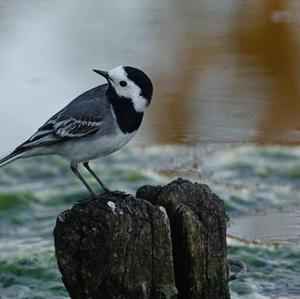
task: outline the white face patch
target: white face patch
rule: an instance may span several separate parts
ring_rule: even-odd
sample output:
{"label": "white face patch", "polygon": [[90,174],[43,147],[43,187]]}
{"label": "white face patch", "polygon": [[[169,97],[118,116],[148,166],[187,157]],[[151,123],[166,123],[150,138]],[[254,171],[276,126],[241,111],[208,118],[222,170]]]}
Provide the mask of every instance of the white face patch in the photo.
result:
{"label": "white face patch", "polygon": [[[126,73],[123,67],[121,66],[120,66],[113,69],[108,72],[110,78],[110,82],[111,84],[114,88],[116,92],[120,97],[131,98],[134,106],[134,109],[138,112],[144,112],[144,111],[147,106],[147,100],[143,97],[139,94],[141,94],[141,90],[134,82],[129,79],[128,78]],[[121,86],[119,82],[124,81],[128,84],[125,86]]]}

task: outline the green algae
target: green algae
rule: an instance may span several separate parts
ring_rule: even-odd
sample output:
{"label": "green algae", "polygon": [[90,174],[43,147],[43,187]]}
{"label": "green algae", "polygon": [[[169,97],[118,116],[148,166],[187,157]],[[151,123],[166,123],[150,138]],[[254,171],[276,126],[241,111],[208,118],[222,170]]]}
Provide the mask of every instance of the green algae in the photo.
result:
{"label": "green algae", "polygon": [[[70,171],[68,163],[55,157],[18,161],[12,168],[7,167],[0,175],[0,298],[7,299],[35,298],[64,299],[68,297],[60,278],[55,259],[52,238],[52,231],[56,217],[60,212],[68,208],[75,202],[89,196],[84,187]],[[278,208],[282,206],[291,206],[299,202],[300,186],[296,185],[300,162],[298,160],[299,154],[296,150],[280,149],[257,149],[250,146],[242,149],[234,148],[227,151],[221,151],[216,154],[224,158],[209,157],[208,161],[213,161],[209,168],[207,163],[200,163],[202,172],[220,176],[222,184],[214,184],[212,179],[206,182],[224,200],[227,212],[231,217],[236,214],[246,215],[255,209]],[[273,294],[272,289],[284,293],[291,291],[300,293],[299,277],[300,253],[299,247],[285,246],[272,247],[247,244],[229,245],[229,257],[242,259],[248,265],[248,272],[241,279],[230,283],[232,298],[256,298],[253,294]],[[143,162],[140,166],[134,152],[126,151],[120,159],[120,164],[111,164],[111,160],[107,159],[100,165],[93,165],[99,176],[113,189],[128,190],[133,193],[140,184],[161,184],[156,179],[145,174]],[[157,165],[163,151],[158,151],[154,156],[152,151],[148,158],[146,153],[142,156],[145,160],[150,159]],[[101,192],[99,186],[89,174],[84,171],[84,175],[95,190]],[[189,168],[188,163],[184,161],[184,167]],[[134,161],[132,165],[127,161]],[[237,181],[238,187],[234,187]]]}
{"label": "green algae", "polygon": [[0,194],[0,213],[9,209],[16,209],[16,208],[21,206],[24,208],[28,207],[29,203],[38,201],[36,197],[30,192],[7,192],[1,191]]}

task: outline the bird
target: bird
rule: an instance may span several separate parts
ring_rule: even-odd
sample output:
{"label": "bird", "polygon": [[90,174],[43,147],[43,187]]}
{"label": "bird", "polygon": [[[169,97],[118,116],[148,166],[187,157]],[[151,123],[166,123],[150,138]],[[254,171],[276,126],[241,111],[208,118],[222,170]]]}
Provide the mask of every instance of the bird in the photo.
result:
{"label": "bird", "polygon": [[110,154],[124,147],[133,137],[141,125],[145,110],[150,105],[153,92],[153,85],[151,80],[145,72],[137,68],[129,66],[119,66],[107,71],[102,71],[96,69],[92,70],[105,79],[106,83],[95,87],[81,94],[63,108],[49,119],[28,139],[17,147],[11,153],[0,160],[0,167],[4,166],[18,159],[42,155],[59,155],[69,161],[71,170],[83,184],[93,198],[97,198],[96,194],[78,170],[78,167],[81,163],[90,173],[99,184],[105,193],[110,190],[97,175],[90,166],[90,161]]}

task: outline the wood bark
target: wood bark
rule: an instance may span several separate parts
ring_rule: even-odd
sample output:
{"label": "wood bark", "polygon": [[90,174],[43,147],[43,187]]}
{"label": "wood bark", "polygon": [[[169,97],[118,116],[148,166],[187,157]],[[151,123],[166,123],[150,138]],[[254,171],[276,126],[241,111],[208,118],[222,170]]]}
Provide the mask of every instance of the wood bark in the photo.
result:
{"label": "wood bark", "polygon": [[163,187],[144,186],[137,191],[137,197],[145,199],[155,205],[159,205],[165,207],[170,221],[172,241],[174,265],[176,284],[179,292],[178,299],[195,298],[216,299],[229,298],[227,267],[226,225],[227,217],[225,213],[224,203],[218,196],[213,193],[207,185],[202,184],[192,183],[186,180],[179,179]]}
{"label": "wood bark", "polygon": [[227,271],[226,248],[226,218],[223,201],[210,191],[208,185],[194,184],[185,180],[179,179],[165,186],[143,186],[137,192],[136,197],[120,192],[108,192],[103,194],[97,199],[88,199],[80,201],[71,208],[58,216],[54,232],[55,249],[59,268],[62,274],[63,281],[72,299],[115,299],[119,298],[142,299],[187,299],[191,298],[212,299],[229,299]]}

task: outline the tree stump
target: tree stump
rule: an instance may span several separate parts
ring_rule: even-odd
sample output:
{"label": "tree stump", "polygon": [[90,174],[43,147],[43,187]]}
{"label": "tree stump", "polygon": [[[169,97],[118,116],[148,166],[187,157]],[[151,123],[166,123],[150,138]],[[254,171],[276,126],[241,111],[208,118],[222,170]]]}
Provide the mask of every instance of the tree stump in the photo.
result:
{"label": "tree stump", "polygon": [[137,192],[137,198],[120,192],[108,192],[101,195],[98,200],[90,199],[80,201],[59,216],[54,231],[54,239],[57,258],[63,281],[72,299],[177,299],[199,298],[204,299],[230,299],[228,288],[226,251],[226,220],[223,202],[206,185],[196,184],[179,179],[163,187],[159,186],[143,186]]}
{"label": "tree stump", "polygon": [[227,217],[225,213],[224,203],[218,196],[213,193],[207,185],[194,183],[185,180],[179,179],[163,187],[143,186],[137,192],[137,197],[150,201],[154,205],[165,206],[170,222],[173,252],[174,266],[177,287],[179,292],[178,299],[192,298],[211,299],[221,299],[229,298],[227,270],[226,221]]}

